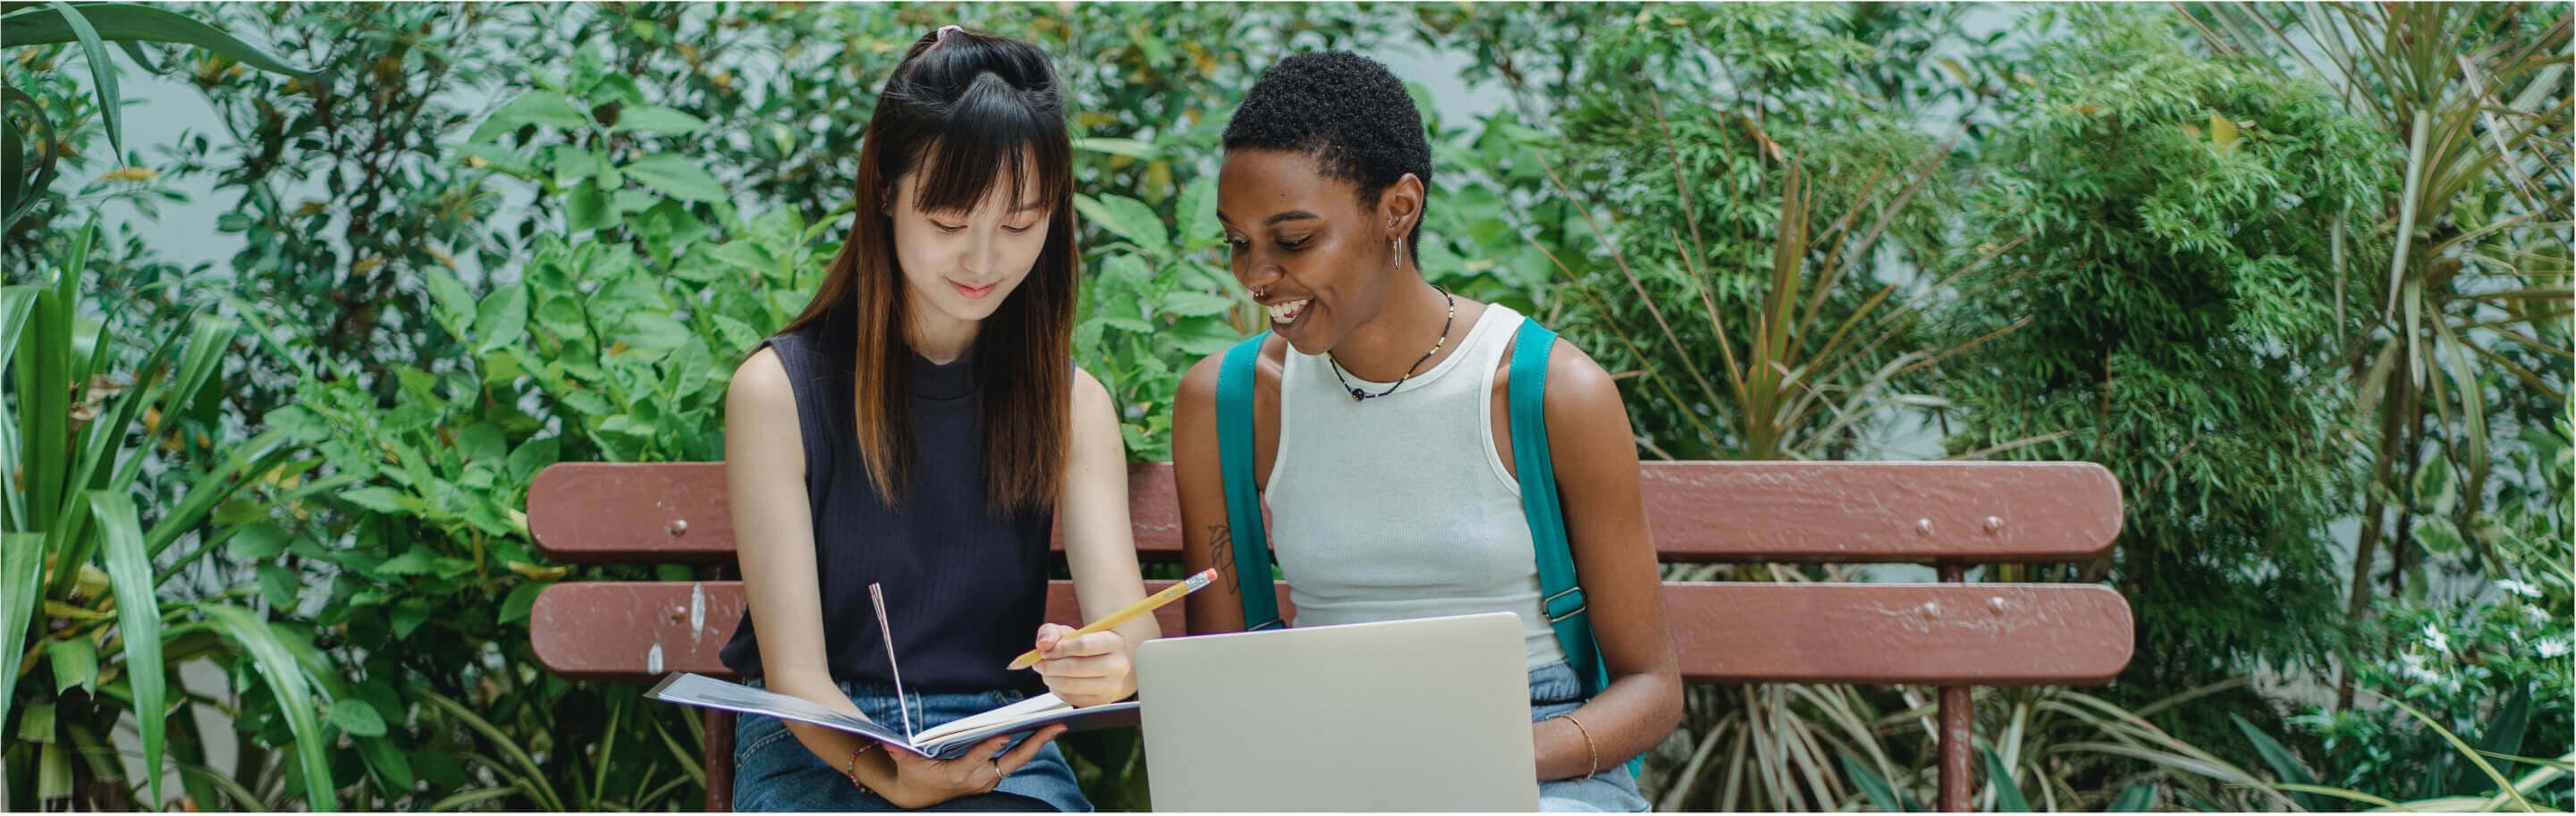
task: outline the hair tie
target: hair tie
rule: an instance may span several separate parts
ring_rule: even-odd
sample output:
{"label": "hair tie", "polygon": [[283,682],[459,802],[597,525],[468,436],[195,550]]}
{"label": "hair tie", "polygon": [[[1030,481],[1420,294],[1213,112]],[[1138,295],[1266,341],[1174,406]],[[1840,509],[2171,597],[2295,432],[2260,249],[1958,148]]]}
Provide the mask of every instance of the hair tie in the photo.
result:
{"label": "hair tie", "polygon": [[959,33],[963,31],[962,27],[954,24],[944,26],[938,29],[935,34],[935,42],[945,43],[952,33]]}

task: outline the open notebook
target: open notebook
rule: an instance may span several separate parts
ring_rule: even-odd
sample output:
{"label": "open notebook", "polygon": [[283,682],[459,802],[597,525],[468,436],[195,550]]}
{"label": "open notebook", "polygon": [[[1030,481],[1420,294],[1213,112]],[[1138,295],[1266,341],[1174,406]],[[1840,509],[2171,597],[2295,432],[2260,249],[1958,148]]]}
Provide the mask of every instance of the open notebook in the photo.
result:
{"label": "open notebook", "polygon": [[[926,757],[947,758],[991,736],[1029,731],[1060,722],[1078,730],[1135,725],[1139,718],[1136,701],[1076,708],[1051,694],[1044,694],[917,732],[908,706],[902,707],[904,720],[899,731],[858,714],[841,712],[801,698],[690,673],[675,673],[664,678],[645,694],[648,699],[774,717],[828,727],[856,734]],[[907,700],[894,654],[880,587],[871,583],[870,590],[882,632],[888,633],[886,645],[897,691]]]}

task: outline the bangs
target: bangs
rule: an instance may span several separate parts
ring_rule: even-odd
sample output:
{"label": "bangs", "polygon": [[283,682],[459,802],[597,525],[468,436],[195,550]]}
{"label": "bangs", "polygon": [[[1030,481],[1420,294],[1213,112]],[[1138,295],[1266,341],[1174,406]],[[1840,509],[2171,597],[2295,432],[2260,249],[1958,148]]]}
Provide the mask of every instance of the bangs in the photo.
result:
{"label": "bangs", "polygon": [[1061,122],[1032,109],[995,76],[987,75],[959,101],[934,129],[940,135],[926,142],[909,169],[919,174],[913,206],[926,212],[963,213],[991,200],[998,186],[1006,209],[1027,205],[1050,212],[1068,205],[1071,191],[1070,150]]}

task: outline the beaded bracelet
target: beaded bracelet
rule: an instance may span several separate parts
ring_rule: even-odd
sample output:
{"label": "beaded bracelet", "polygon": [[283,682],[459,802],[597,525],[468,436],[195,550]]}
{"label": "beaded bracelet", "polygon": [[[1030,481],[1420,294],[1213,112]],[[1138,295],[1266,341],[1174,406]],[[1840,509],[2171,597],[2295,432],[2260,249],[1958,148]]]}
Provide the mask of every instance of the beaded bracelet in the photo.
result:
{"label": "beaded bracelet", "polygon": [[1556,714],[1546,719],[1564,718],[1576,726],[1586,745],[1590,769],[1579,781],[1588,781],[1596,776],[1599,768],[1597,749],[1585,726],[1577,719],[1570,714]]}
{"label": "beaded bracelet", "polygon": [[850,753],[845,770],[845,774],[856,789],[868,793],[868,789],[859,779],[856,772],[856,765],[860,755],[877,744],[871,741],[862,740],[861,746]]}

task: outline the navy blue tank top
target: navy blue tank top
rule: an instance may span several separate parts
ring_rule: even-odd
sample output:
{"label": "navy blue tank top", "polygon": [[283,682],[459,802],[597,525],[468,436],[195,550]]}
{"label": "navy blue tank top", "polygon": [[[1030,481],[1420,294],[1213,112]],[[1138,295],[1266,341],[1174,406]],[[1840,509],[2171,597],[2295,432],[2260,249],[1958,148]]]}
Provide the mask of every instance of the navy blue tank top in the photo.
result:
{"label": "navy blue tank top", "polygon": [[[827,664],[834,681],[893,681],[867,586],[880,582],[906,689],[921,692],[974,692],[1004,689],[1037,690],[1043,683],[1032,671],[1005,672],[1006,663],[1032,646],[1044,615],[1053,513],[1045,511],[990,515],[971,353],[945,366],[912,354],[908,373],[913,460],[901,507],[890,507],[873,486],[857,447],[853,409],[853,332],[844,326],[817,326],[767,339],[790,378],[799,416],[813,529]],[[748,608],[720,657],[724,665],[747,679],[763,675],[758,643]]]}

